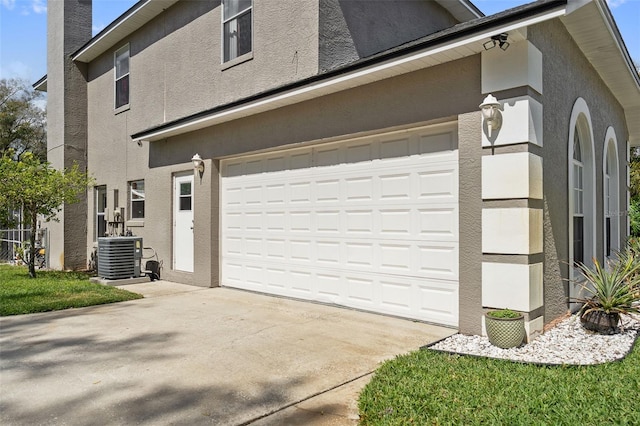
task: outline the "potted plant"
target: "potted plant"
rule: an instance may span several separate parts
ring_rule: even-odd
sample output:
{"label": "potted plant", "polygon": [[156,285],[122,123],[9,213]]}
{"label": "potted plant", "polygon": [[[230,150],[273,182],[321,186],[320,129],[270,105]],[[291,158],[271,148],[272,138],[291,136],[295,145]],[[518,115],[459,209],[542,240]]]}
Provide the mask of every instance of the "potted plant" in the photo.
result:
{"label": "potted plant", "polygon": [[491,344],[504,349],[512,348],[521,345],[526,335],[524,325],[524,315],[518,312],[508,309],[501,309],[497,310],[490,310],[485,315],[485,325],[487,336]]}
{"label": "potted plant", "polygon": [[578,268],[584,277],[581,286],[587,296],[582,298],[574,298],[575,301],[583,304],[578,312],[583,328],[603,334],[615,334],[618,330],[618,326],[621,315],[627,315],[640,312],[640,264],[631,250],[627,249],[619,254],[617,259],[608,263],[608,267],[603,267],[595,258],[593,267],[589,267],[581,263],[577,263]]}

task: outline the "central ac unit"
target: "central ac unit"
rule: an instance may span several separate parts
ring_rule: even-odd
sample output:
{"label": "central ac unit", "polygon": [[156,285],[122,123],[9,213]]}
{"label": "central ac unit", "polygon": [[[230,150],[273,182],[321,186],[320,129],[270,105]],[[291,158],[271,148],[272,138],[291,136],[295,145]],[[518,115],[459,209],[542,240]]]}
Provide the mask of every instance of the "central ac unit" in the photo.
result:
{"label": "central ac unit", "polygon": [[141,276],[141,263],[143,246],[141,237],[102,237],[98,239],[98,276],[107,279],[119,279],[136,278]]}

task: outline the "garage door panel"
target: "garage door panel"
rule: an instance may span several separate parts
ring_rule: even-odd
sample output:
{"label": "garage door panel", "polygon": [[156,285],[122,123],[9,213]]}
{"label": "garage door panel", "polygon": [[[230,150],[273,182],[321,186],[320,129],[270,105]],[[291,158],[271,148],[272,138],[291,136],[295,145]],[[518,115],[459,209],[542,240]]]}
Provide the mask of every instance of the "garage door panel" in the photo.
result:
{"label": "garage door panel", "polygon": [[419,285],[420,303],[419,310],[424,316],[435,319],[434,321],[447,325],[457,325],[458,317],[458,287],[454,286],[449,283],[444,283],[432,281],[427,281]]}
{"label": "garage door panel", "polygon": [[332,179],[328,180],[321,180],[316,182],[315,189],[315,195],[316,193],[315,201],[320,204],[336,204],[340,202],[340,180],[336,179]]}
{"label": "garage door panel", "polygon": [[341,212],[337,210],[331,210],[327,211],[317,211],[315,214],[315,221],[316,225],[315,230],[318,235],[323,235],[330,234],[341,235],[341,219],[340,221]]}
{"label": "garage door panel", "polygon": [[457,170],[453,169],[434,169],[425,171],[419,173],[418,177],[419,185],[419,199],[428,199],[441,202],[451,202],[457,199],[458,186],[457,177]]}
{"label": "garage door panel", "polygon": [[347,276],[345,281],[347,288],[347,296],[353,303],[357,307],[371,308],[375,306],[374,293],[375,295],[376,284],[374,280],[362,277]]}
{"label": "garage door panel", "polygon": [[412,234],[412,211],[409,209],[382,209],[377,212],[380,219],[380,223],[379,234],[384,238],[409,238]]}
{"label": "garage door panel", "polygon": [[387,140],[381,141],[380,146],[380,158],[384,160],[391,161],[403,161],[404,157],[408,157],[412,154],[411,149],[411,142],[409,137],[397,139]]}
{"label": "garage door panel", "polygon": [[385,279],[380,282],[381,296],[380,304],[385,313],[394,312],[403,313],[407,315],[411,314],[411,301],[414,297],[414,287],[410,282],[396,278],[395,280],[389,279]]}
{"label": "garage door panel", "polygon": [[452,133],[448,132],[449,133],[443,133],[431,135],[420,135],[418,139],[418,147],[419,154],[421,154],[433,162],[438,161],[448,161],[457,160],[457,142]]}
{"label": "garage door panel", "polygon": [[319,301],[320,301],[338,304],[342,301],[341,293],[344,287],[340,275],[336,274],[320,273],[316,273],[317,288],[317,292],[319,296]]}
{"label": "garage door panel", "polygon": [[458,280],[458,245],[432,245],[418,245],[419,255],[418,269],[420,276],[454,280]]}
{"label": "garage door panel", "polygon": [[358,235],[358,237],[374,237],[374,212],[370,209],[366,210],[348,210],[344,212],[346,232],[351,235]]}
{"label": "garage door panel", "polygon": [[315,259],[318,264],[322,264],[336,267],[340,265],[341,262],[340,243],[333,241],[319,241],[315,244],[316,250],[316,254]]}
{"label": "garage door panel", "polygon": [[380,200],[391,200],[395,202],[411,200],[411,174],[407,173],[396,173],[379,176],[380,194]]}
{"label": "garage door panel", "polygon": [[349,163],[368,162],[372,160],[377,157],[375,151],[375,146],[368,142],[362,142],[356,143],[346,147],[346,162]]}
{"label": "garage door panel", "polygon": [[457,325],[458,222],[457,143],[454,132],[429,133],[421,130],[394,137],[372,137],[324,146],[297,148],[293,150],[221,161],[221,223],[222,283],[229,286],[338,304],[395,315],[452,325]]}
{"label": "garage door panel", "polygon": [[420,209],[416,212],[419,218],[417,234],[423,239],[434,241],[457,241],[459,225],[458,222],[458,212],[457,208],[449,207],[447,208],[440,208]]}
{"label": "garage door panel", "polygon": [[312,276],[311,272],[305,270],[301,270],[291,269],[289,276],[290,276],[291,288],[292,293],[300,296],[306,298],[311,298],[314,293],[312,284],[313,284]]}
{"label": "garage door panel", "polygon": [[364,268],[367,270],[373,270],[375,258],[375,247],[373,243],[353,242],[347,242],[345,245],[345,252],[344,263],[347,268],[355,267],[356,268]]}
{"label": "garage door panel", "polygon": [[348,177],[344,179],[343,184],[345,191],[346,202],[371,202],[374,196],[373,187],[374,189],[373,177],[369,176],[356,176],[352,177]]}

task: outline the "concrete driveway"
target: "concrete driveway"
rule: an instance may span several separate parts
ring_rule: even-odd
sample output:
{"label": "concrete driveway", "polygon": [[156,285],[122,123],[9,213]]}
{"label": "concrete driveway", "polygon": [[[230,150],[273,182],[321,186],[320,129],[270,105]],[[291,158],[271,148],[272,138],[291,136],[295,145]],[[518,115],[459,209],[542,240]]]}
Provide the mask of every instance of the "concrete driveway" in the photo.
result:
{"label": "concrete driveway", "polygon": [[451,329],[340,308],[261,295],[225,288],[207,289],[161,281],[125,286],[127,290],[145,294],[145,299],[108,305],[48,313],[0,318],[0,425],[63,424],[67,425],[140,424],[148,425],[185,424],[325,425],[357,423],[357,396],[380,362],[455,333]]}

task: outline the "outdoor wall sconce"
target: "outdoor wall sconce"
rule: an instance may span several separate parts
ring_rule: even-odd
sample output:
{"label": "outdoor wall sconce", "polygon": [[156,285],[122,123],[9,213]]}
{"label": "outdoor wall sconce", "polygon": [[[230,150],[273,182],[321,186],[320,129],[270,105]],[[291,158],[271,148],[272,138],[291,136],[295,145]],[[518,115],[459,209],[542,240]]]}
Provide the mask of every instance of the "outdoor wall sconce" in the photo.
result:
{"label": "outdoor wall sconce", "polygon": [[499,130],[501,126],[502,122],[502,115],[500,109],[501,105],[493,95],[489,94],[483,101],[479,106],[481,110],[482,114],[484,120],[487,125],[488,131],[488,135],[490,138],[493,130]]}
{"label": "outdoor wall sconce", "polygon": [[200,155],[196,153],[192,158],[191,160],[193,164],[194,170],[195,173],[196,171],[199,175],[200,179],[202,179],[205,170],[204,161],[200,156]]}
{"label": "outdoor wall sconce", "polygon": [[497,46],[499,46],[501,50],[506,51],[511,44],[507,41],[508,37],[508,33],[502,33],[497,35],[492,36],[490,40],[484,43],[483,46],[485,50],[489,50]]}

